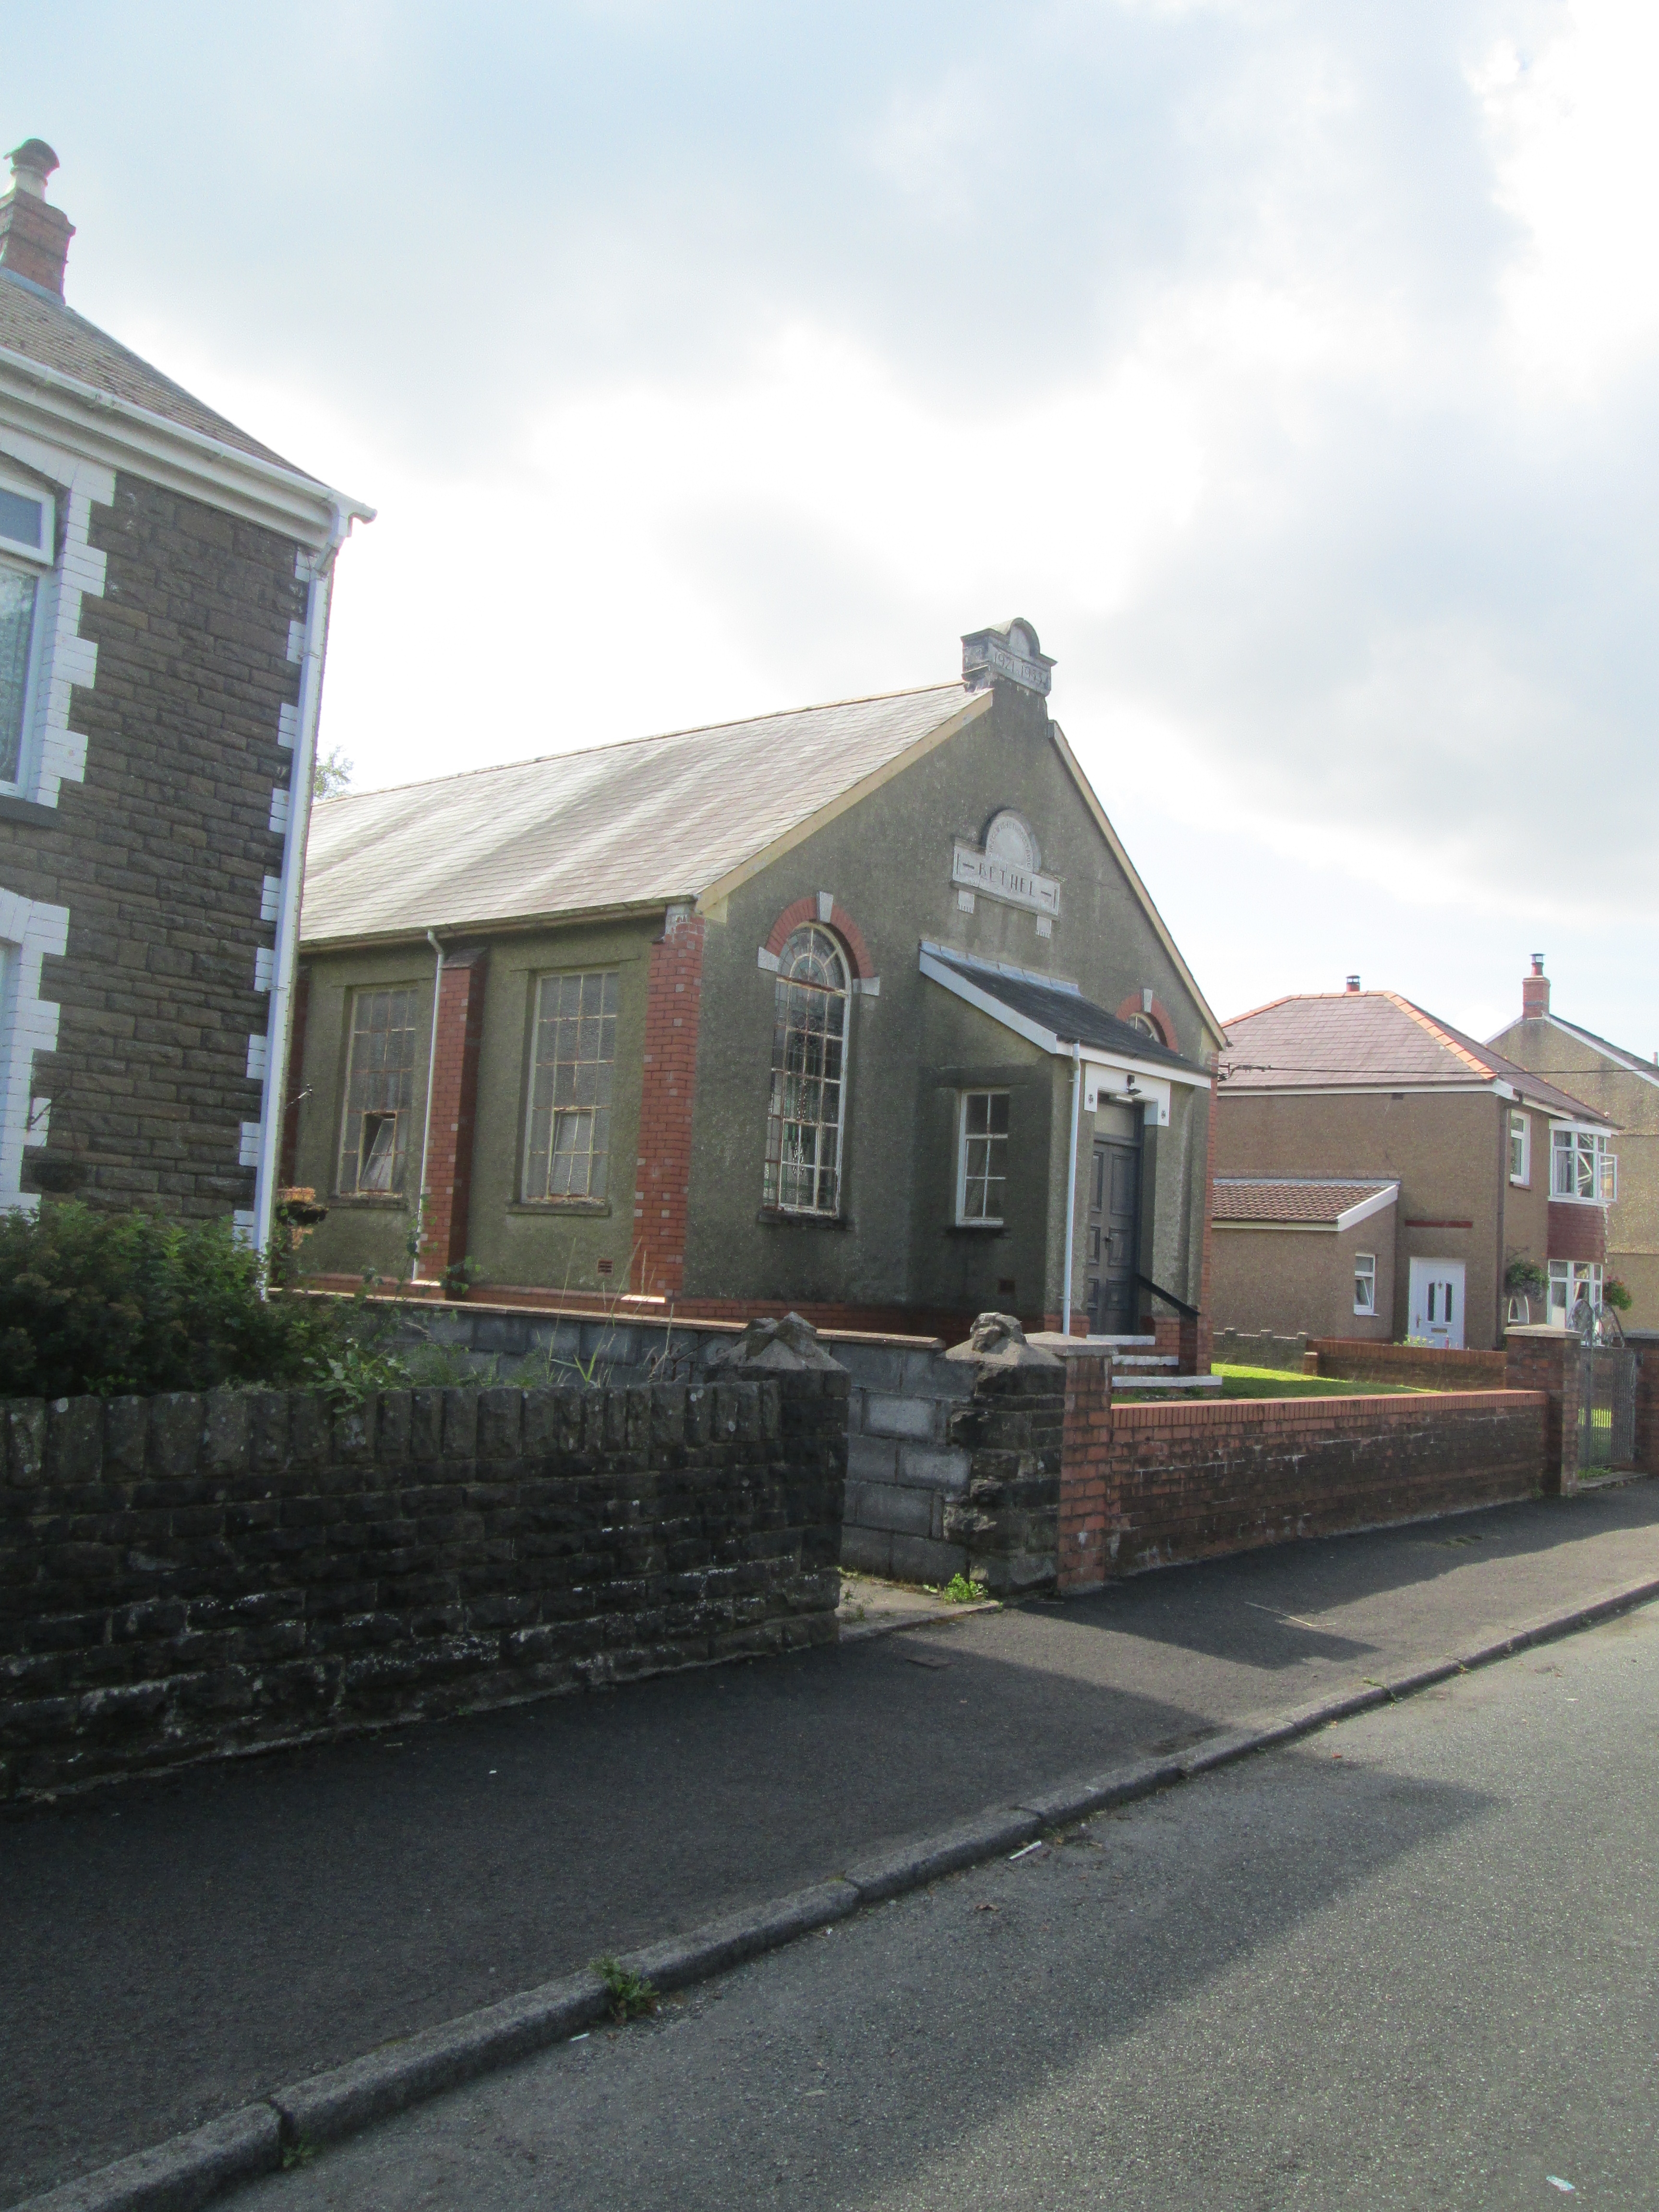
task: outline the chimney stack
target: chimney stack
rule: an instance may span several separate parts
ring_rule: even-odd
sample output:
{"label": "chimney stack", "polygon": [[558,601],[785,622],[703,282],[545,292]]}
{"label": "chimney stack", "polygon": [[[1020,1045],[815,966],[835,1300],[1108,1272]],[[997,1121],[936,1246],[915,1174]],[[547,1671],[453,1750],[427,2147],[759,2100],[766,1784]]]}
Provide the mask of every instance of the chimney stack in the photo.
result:
{"label": "chimney stack", "polygon": [[1349,994],[1358,994],[1361,988],[1361,980],[1358,975],[1350,975],[1346,979],[1346,991]]}
{"label": "chimney stack", "polygon": [[1532,955],[1532,974],[1522,980],[1522,1019],[1540,1018],[1547,1015],[1550,1009],[1550,984],[1544,973],[1544,956],[1540,953]]}
{"label": "chimney stack", "polygon": [[68,247],[75,229],[60,210],[48,204],[45,196],[47,178],[59,167],[55,152],[41,140],[31,138],[9,155],[14,179],[11,191],[0,202],[0,266],[61,299]]}

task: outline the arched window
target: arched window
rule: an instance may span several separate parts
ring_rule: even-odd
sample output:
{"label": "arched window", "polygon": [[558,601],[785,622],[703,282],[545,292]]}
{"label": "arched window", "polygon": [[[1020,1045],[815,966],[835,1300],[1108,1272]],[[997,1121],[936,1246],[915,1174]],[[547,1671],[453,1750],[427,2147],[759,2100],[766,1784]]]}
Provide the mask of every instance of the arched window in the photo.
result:
{"label": "arched window", "polygon": [[767,1133],[764,1204],[781,1211],[833,1216],[840,1211],[840,1181],[848,1052],[848,975],[841,946],[827,930],[811,925],[791,934],[780,957],[775,990],[772,1078]]}
{"label": "arched window", "polygon": [[1142,1034],[1161,1043],[1162,1039],[1150,1014],[1139,1011],[1128,1017],[1128,1025]]}

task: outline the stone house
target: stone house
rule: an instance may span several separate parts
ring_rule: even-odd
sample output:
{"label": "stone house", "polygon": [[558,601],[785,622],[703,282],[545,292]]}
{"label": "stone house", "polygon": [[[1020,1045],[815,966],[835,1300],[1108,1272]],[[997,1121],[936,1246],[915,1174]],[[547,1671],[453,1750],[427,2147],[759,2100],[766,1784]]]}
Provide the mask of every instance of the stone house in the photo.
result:
{"label": "stone house", "polygon": [[310,836],[289,1175],[328,1210],[306,1254],[325,1279],[355,1284],[368,1269],[441,1284],[471,1261],[480,1295],[504,1304],[615,1299],[711,1319],[793,1307],[830,1326],[952,1329],[982,1308],[1115,1334],[1202,1307],[1211,1057],[1221,1031],[1046,703],[1052,665],[1027,623],[965,638],[962,676],[927,688],[563,754],[319,804]]}
{"label": "stone house", "polygon": [[[1492,1046],[1536,1075],[1563,1083],[1613,1122],[1620,1131],[1618,1156],[1603,1171],[1607,1188],[1605,1268],[1630,1291],[1632,1304],[1625,1323],[1646,1330],[1659,1329],[1659,1054],[1648,1060],[1553,1013],[1542,955],[1536,955],[1522,987],[1522,1014],[1489,1040]],[[1564,1148],[1559,1157],[1552,1156],[1552,1182],[1576,1187],[1583,1172],[1578,1158]],[[1592,1297],[1599,1297],[1600,1274],[1592,1274]],[[1552,1274],[1565,1273],[1565,1262],[1552,1262]]]}
{"label": "stone house", "polygon": [[76,1194],[94,1206],[234,1218],[262,1242],[270,1220],[279,1137],[277,1109],[333,560],[359,507],[293,467],[75,313],[63,298],[70,223],[46,195],[57,158],[39,139],[12,154],[13,188],[0,203],[0,1206],[36,1208],[41,1193]]}
{"label": "stone house", "polygon": [[[1282,998],[1230,1022],[1218,1076],[1212,1307],[1216,1327],[1251,1334],[1425,1340],[1452,1347],[1496,1349],[1510,1319],[1561,1323],[1581,1292],[1600,1301],[1613,1127],[1607,1115],[1389,991],[1364,991],[1353,976],[1343,993]],[[1504,1280],[1512,1262],[1531,1261],[1550,1277],[1547,1310],[1512,1298]]]}

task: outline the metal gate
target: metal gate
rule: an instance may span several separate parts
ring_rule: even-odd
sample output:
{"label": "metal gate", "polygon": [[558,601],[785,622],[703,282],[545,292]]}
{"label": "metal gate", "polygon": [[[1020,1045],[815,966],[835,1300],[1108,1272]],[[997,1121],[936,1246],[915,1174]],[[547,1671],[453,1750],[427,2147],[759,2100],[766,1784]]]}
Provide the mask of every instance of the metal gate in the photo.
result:
{"label": "metal gate", "polygon": [[1639,1354],[1628,1349],[1585,1343],[1581,1352],[1578,1470],[1628,1468],[1633,1462],[1635,1452],[1635,1403]]}

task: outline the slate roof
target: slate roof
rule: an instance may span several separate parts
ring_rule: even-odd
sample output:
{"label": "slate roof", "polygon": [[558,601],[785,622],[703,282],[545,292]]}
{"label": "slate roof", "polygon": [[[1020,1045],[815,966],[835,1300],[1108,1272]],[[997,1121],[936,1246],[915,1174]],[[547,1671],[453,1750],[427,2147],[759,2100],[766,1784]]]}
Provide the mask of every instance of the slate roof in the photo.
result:
{"label": "slate roof", "polygon": [[255,458],[303,476],[292,464],[252,438],[43,289],[0,266],[0,348],[66,375]]}
{"label": "slate roof", "polygon": [[1220,1067],[1227,1092],[1392,1087],[1429,1090],[1504,1082],[1543,1109],[1579,1120],[1607,1122],[1599,1112],[1392,992],[1346,992],[1282,998],[1228,1022]]}
{"label": "slate roof", "polygon": [[1218,1176],[1214,1182],[1212,1218],[1215,1221],[1335,1227],[1345,1212],[1386,1192],[1398,1197],[1399,1184],[1395,1178],[1310,1178],[1259,1176]]}
{"label": "slate roof", "polygon": [[338,943],[640,908],[694,896],[838,799],[959,714],[973,696],[960,682],[789,712],[491,767],[392,789],[340,795],[313,809],[301,934],[307,944]]}
{"label": "slate roof", "polygon": [[1066,987],[1037,982],[953,957],[942,951],[932,951],[930,957],[1011,1010],[1050,1031],[1063,1043],[1073,1042],[1192,1073],[1204,1074],[1205,1069]]}

